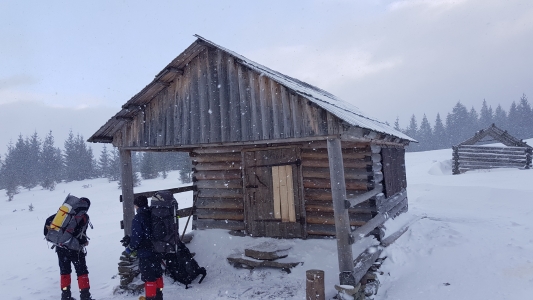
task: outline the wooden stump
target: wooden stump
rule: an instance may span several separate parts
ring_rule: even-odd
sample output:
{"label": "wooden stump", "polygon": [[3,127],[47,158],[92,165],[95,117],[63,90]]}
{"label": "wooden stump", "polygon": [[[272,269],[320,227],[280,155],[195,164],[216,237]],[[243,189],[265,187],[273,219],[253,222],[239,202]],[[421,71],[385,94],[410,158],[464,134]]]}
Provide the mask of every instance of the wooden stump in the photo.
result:
{"label": "wooden stump", "polygon": [[325,274],[323,270],[317,270],[314,269],[306,271],[306,300],[325,300],[325,296],[324,277]]}

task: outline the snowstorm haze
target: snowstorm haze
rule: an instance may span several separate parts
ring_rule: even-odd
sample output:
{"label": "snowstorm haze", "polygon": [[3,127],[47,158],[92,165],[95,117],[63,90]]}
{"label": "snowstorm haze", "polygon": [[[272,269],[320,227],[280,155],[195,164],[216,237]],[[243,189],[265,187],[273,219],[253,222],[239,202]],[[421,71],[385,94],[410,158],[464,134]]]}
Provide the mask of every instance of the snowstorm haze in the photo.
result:
{"label": "snowstorm haze", "polygon": [[5,146],[19,135],[30,136],[36,129],[42,138],[51,129],[55,134],[57,146],[61,146],[70,129],[88,138],[119,110],[121,106],[149,83],[158,72],[195,40],[192,34],[197,34],[270,68],[317,86],[353,104],[370,116],[393,124],[398,116],[401,128],[406,128],[413,113],[420,122],[425,113],[432,126],[438,112],[444,119],[458,101],[470,110],[473,106],[478,112],[484,99],[494,110],[499,103],[506,110],[524,94],[533,98],[532,74],[533,64],[533,2],[521,0],[501,1],[491,0],[381,1],[377,0],[359,1],[334,0],[330,1],[270,1],[266,2],[236,1],[162,1],[154,5],[139,1],[117,2],[4,2],[0,5],[0,154],[4,153]]}

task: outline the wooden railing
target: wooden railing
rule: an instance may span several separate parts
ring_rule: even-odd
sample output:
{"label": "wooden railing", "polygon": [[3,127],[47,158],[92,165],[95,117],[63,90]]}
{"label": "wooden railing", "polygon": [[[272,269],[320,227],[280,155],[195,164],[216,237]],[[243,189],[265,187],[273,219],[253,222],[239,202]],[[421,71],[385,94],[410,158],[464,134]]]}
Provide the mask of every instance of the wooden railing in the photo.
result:
{"label": "wooden railing", "polygon": [[[176,194],[189,191],[195,191],[197,186],[191,185],[187,186],[169,189],[160,190],[152,191],[147,191],[138,193],[134,193],[134,199],[138,196],[142,195],[148,197],[152,197],[156,192],[161,191],[167,191],[173,193],[171,194]],[[177,216],[181,218],[190,216],[190,215],[194,214],[194,205],[191,207],[185,208],[177,210]],[[121,194],[118,201],[123,202],[123,199]],[[121,229],[124,229],[123,221],[121,221]]]}

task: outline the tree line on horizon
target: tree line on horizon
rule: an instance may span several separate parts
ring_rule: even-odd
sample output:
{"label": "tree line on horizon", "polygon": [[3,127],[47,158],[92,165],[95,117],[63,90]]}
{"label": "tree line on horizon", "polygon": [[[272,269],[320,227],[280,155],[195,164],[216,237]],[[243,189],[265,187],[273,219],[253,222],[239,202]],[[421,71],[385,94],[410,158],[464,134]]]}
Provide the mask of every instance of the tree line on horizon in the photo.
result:
{"label": "tree line on horizon", "polygon": [[507,112],[499,105],[494,109],[488,105],[484,99],[479,114],[473,106],[470,110],[459,101],[446,116],[444,121],[438,113],[432,126],[424,113],[420,127],[414,113],[411,118],[409,124],[406,128],[400,128],[399,123],[399,118],[397,118],[394,124],[395,129],[402,132],[418,141],[420,143],[411,143],[405,150],[413,152],[450,148],[474,136],[477,131],[485,129],[494,124],[499,128],[506,131],[513,136],[519,139],[533,138],[533,111],[528,101],[527,97],[524,93],[517,104],[514,100]]}
{"label": "tree line on horizon", "polygon": [[[0,189],[4,189],[9,201],[13,200],[14,196],[23,188],[29,190],[38,186],[51,191],[55,189],[56,185],[61,182],[67,182],[98,178],[107,178],[109,182],[117,181],[119,189],[121,187],[120,160],[118,149],[113,147],[110,151],[105,144],[98,159],[95,158],[91,148],[80,134],[74,135],[71,130],[68,137],[64,143],[64,149],[55,146],[51,130],[42,142],[36,132],[30,137],[19,136],[15,144],[10,143],[6,154],[0,157]],[[191,164],[188,154],[183,152],[132,152],[132,161],[134,186],[138,186],[141,179],[153,179],[161,176],[166,179],[169,171],[180,170],[180,181],[185,182],[191,182]]]}

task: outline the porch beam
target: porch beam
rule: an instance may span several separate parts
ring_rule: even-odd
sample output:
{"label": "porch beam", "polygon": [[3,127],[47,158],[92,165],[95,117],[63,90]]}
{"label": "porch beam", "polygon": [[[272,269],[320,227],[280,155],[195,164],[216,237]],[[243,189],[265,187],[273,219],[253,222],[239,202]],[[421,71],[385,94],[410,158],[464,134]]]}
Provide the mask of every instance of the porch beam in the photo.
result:
{"label": "porch beam", "polygon": [[133,179],[133,173],[131,155],[131,151],[129,150],[119,149],[121,176],[122,183],[121,185],[122,193],[123,215],[123,219],[124,231],[125,235],[131,235],[131,227],[133,218],[135,214],[133,200],[134,202]]}
{"label": "porch beam", "polygon": [[350,227],[349,213],[345,206],[346,193],[346,189],[341,143],[340,138],[327,138],[327,144],[330,174],[331,186],[334,214],[338,255],[339,273],[339,280],[341,285],[356,285],[354,274],[354,266],[352,249],[351,244],[352,237]]}

